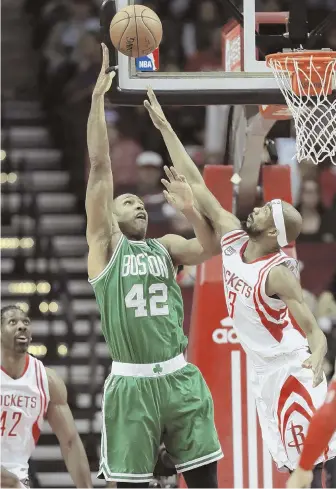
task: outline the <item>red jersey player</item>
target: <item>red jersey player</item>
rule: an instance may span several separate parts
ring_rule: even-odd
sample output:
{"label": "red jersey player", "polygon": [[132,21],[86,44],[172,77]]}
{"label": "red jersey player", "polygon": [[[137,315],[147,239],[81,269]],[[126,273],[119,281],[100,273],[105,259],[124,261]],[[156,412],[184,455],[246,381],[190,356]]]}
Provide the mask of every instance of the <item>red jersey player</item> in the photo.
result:
{"label": "red jersey player", "polygon": [[[144,104],[155,126],[160,130],[175,168],[165,169],[168,180],[162,180],[167,189],[165,195],[169,203],[184,213],[194,227],[195,233],[204,249],[208,249],[211,232],[200,228],[194,218],[196,206],[209,221],[218,239],[218,253],[222,253],[224,290],[228,311],[238,338],[251,364],[250,382],[255,398],[263,438],[278,468],[292,471],[296,468],[311,417],[324,401],[328,389],[323,371],[323,361],[327,348],[325,336],[318,326],[314,317],[303,299],[303,294],[298,278],[298,262],[285,254],[281,248],[298,238],[303,219],[293,206],[280,200],[269,202],[252,212],[245,223],[241,223],[234,215],[226,211],[207,188],[202,177],[168,122],[153,92],[150,88]],[[316,464],[336,456],[336,437],[329,444],[328,451],[316,460]]]}
{"label": "red jersey player", "polygon": [[29,488],[28,471],[28,461],[37,442],[44,419],[47,419],[59,441],[62,454],[66,465],[76,487],[92,488],[90,469],[85,451],[76,428],[75,423],[67,402],[67,393],[65,385],[53,370],[44,367],[42,362],[31,356],[27,352],[32,337],[30,318],[18,307],[13,305],[1,308],[1,465],[1,487]]}
{"label": "red jersey player", "polygon": [[302,488],[309,487],[313,477],[312,471],[316,461],[326,449],[331,438],[336,430],[336,374],[329,387],[328,393],[325,402],[317,411],[313,417],[310,424],[297,469],[291,475],[287,483],[287,488]]}

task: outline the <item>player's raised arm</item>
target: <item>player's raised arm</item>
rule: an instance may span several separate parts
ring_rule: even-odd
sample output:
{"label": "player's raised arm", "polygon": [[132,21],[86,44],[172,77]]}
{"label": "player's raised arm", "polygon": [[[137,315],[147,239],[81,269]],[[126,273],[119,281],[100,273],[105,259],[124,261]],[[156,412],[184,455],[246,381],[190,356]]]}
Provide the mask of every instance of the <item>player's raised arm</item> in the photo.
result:
{"label": "player's raised arm", "polygon": [[115,72],[107,74],[105,72],[109,65],[109,58],[107,46],[103,45],[103,59],[101,71],[92,95],[92,102],[87,127],[87,140],[90,163],[90,170],[86,195],[87,231],[87,238],[89,249],[88,269],[90,278],[95,278],[105,267],[109,260],[109,255],[120,236],[119,227],[112,213],[113,195],[113,183],[111,163],[109,153],[109,146],[104,107],[104,95],[110,88]]}
{"label": "player's raised arm", "polygon": [[191,186],[199,209],[210,221],[215,230],[220,237],[226,233],[241,228],[240,222],[234,215],[222,208],[218,201],[206,186],[202,176],[194,163],[186,151],[178,137],[167,120],[158,101],[152,89],[150,87],[147,94],[149,100],[145,100],[144,104],[150,116],[155,127],[160,130],[173,164],[179,174],[184,175]]}
{"label": "player's raised arm", "polygon": [[312,313],[303,298],[303,294],[301,286],[298,280],[290,269],[283,265],[279,265],[271,269],[267,278],[266,287],[267,295],[271,297],[275,295],[279,297],[287,306],[290,312],[293,316],[295,320],[306,335],[312,355],[303,363],[303,367],[312,369],[314,375],[313,382],[314,387],[320,384],[323,379],[323,363],[325,355],[327,351],[327,342],[324,334],[318,325]]}
{"label": "player's raised arm", "polygon": [[46,369],[48,379],[50,400],[47,412],[47,419],[53,431],[58,439],[64,460],[69,473],[74,483],[77,488],[92,488],[91,474],[88,461],[82,442],[80,438],[71,412],[67,400],[67,392],[65,384],[52,369]]}
{"label": "player's raised arm", "polygon": [[197,239],[186,239],[177,235],[167,235],[160,239],[168,250],[176,265],[195,265],[201,263],[212,256],[219,254],[221,250],[218,238],[213,229],[196,208],[192,191],[184,176],[178,174],[174,167],[164,167],[167,179],[162,179],[162,183],[167,188],[164,192],[165,197],[168,203],[174,207],[177,211],[182,212],[192,225]]}

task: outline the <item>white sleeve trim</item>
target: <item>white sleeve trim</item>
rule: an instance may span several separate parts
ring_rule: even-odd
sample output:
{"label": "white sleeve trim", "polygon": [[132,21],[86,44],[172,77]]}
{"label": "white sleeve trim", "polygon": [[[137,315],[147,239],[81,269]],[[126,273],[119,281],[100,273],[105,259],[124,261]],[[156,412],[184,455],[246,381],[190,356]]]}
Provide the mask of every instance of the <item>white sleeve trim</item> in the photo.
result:
{"label": "white sleeve trim", "polygon": [[243,238],[243,237],[247,237],[247,233],[241,229],[235,229],[237,230],[229,231],[230,232],[224,234],[221,238],[221,246],[225,246],[232,243],[237,241]]}

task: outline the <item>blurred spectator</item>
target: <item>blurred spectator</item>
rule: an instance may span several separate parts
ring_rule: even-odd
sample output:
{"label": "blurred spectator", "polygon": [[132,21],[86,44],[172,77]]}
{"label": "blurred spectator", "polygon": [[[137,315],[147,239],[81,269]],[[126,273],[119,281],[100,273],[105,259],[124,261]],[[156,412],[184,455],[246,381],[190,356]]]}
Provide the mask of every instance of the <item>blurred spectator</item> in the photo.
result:
{"label": "blurred spectator", "polygon": [[303,289],[303,297],[305,302],[308,306],[311,312],[315,315],[317,307],[317,299],[315,295],[311,292],[305,289]]}
{"label": "blurred spectator", "polygon": [[198,168],[201,173],[203,173],[205,162],[206,157],[205,156],[205,152],[203,146],[197,145],[186,145],[185,148],[187,152],[190,157],[194,162]]}
{"label": "blurred spectator", "polygon": [[119,124],[119,113],[113,110],[114,111],[107,111],[106,113],[108,133],[110,148],[110,156],[112,165],[115,189],[117,194],[133,191],[135,194],[134,187],[136,187],[137,177],[137,170],[136,159],[142,153],[142,148],[135,138],[132,138],[130,134],[124,133]]}
{"label": "blurred spectator", "polygon": [[138,156],[136,160],[137,168],[137,177],[136,192],[143,200],[145,204],[151,204],[159,202],[162,203],[164,199],[162,192],[162,186],[160,182],[162,174],[163,160],[159,154],[151,151],[145,151]]}
{"label": "blurred spectator", "polygon": [[281,10],[281,4],[280,0],[263,0],[262,3],[261,8],[262,6],[261,10],[265,12],[277,12]]}
{"label": "blurred spectator", "polygon": [[329,224],[327,214],[321,200],[320,190],[317,181],[311,179],[307,179],[302,181],[300,200],[300,202],[297,208],[301,214],[303,219],[303,223],[301,233],[298,239],[299,242],[306,241],[310,242],[313,241],[328,241],[333,240],[332,232],[332,228]]}
{"label": "blurred spectator", "polygon": [[74,171],[83,173],[83,161],[85,161],[86,147],[86,142],[83,136],[86,131],[87,119],[90,107],[92,90],[99,72],[101,63],[101,59],[100,48],[96,36],[89,33],[84,33],[74,51],[72,72],[72,76],[68,76],[68,80],[62,87],[57,88],[61,95],[61,101],[60,106],[57,105],[52,108],[54,121],[54,133],[58,134],[61,139],[64,149],[65,159],[72,165],[76,165],[77,170]]}
{"label": "blurred spectator", "polygon": [[[334,200],[336,196],[336,166],[331,164],[329,167],[322,170],[320,176],[321,195],[323,203],[326,208],[331,208]],[[336,227],[336,221],[335,224]]]}
{"label": "blurred spectator", "polygon": [[101,50],[97,40],[97,36],[91,33],[83,34],[74,50],[73,58],[76,65],[76,69],[74,74],[64,88],[65,102],[71,104],[76,103],[86,99],[90,101],[93,88],[95,84],[101,65]]}
{"label": "blurred spectator", "polygon": [[[186,23],[184,26],[182,40],[184,53],[187,58],[193,59],[194,55],[197,56],[197,52],[203,52],[208,49],[211,42],[212,34],[218,27],[222,27],[225,16],[219,15],[218,3],[211,0],[205,0],[201,2],[195,0],[191,0],[185,17]],[[190,69],[189,71],[200,71],[196,70]]]}
{"label": "blurred spectator", "polygon": [[194,236],[193,232],[193,228],[185,217],[182,213],[177,211],[167,203],[163,207],[163,212],[166,217],[170,222],[171,227],[173,233],[181,235],[186,238],[190,238]]}
{"label": "blurred spectator", "polygon": [[333,374],[336,355],[336,271],[328,290],[322,293],[319,298],[316,313],[319,325],[326,335],[328,344],[328,352],[326,358],[326,373],[330,379]]}
{"label": "blurred spectator", "polygon": [[185,71],[189,72],[196,71],[213,71],[222,69],[222,63],[221,40],[221,28],[219,28],[213,31],[212,31],[208,41],[204,41],[203,47],[192,56],[188,59],[185,67]]}
{"label": "blurred spectator", "polygon": [[163,164],[163,159],[158,153],[150,151],[145,151],[139,155],[136,161],[137,167],[137,181],[134,189],[134,193],[141,197],[146,207],[147,212],[148,212],[151,224],[164,221],[165,217],[163,213],[163,206],[165,202],[161,181]]}
{"label": "blurred spectator", "polygon": [[47,61],[49,73],[55,72],[60,66],[68,60],[83,34],[86,32],[99,32],[99,22],[98,18],[94,16],[93,6],[91,0],[71,0],[70,5],[70,15],[67,20],[56,23],[49,34],[44,51],[45,57]]}

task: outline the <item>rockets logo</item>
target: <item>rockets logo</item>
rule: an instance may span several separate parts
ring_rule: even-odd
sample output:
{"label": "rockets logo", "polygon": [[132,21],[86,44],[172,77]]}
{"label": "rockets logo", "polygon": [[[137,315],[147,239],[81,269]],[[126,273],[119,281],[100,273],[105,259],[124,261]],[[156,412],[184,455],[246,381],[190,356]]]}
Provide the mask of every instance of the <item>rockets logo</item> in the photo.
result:
{"label": "rockets logo", "polygon": [[293,440],[287,444],[290,447],[295,447],[299,455],[301,452],[301,447],[303,446],[305,439],[304,433],[302,425],[295,425],[294,426],[293,421],[288,429],[291,433],[293,437]]}
{"label": "rockets logo", "polygon": [[140,72],[153,71],[157,71],[159,68],[159,50],[157,47],[153,52],[148,55],[140,57],[135,59],[136,71]]}

